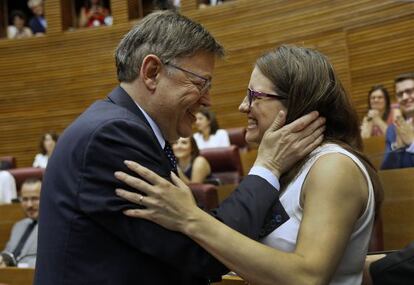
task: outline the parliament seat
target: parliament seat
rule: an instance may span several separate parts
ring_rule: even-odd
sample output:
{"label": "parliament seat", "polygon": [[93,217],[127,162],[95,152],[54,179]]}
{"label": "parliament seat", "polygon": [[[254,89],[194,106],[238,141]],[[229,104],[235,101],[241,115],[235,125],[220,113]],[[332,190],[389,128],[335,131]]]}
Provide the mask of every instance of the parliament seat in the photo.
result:
{"label": "parliament seat", "polygon": [[384,200],[382,208],[382,215],[384,238],[384,250],[393,250],[402,248],[414,240],[414,168],[402,168],[404,169],[380,170],[379,174],[384,190]]}
{"label": "parliament seat", "polygon": [[372,162],[376,169],[379,169],[383,160],[384,155],[385,151],[385,137],[383,136],[374,136],[374,137],[363,139],[363,152],[369,159]]}
{"label": "parliament seat", "polygon": [[26,179],[31,178],[37,178],[42,179],[45,170],[41,168],[27,167],[23,168],[19,168],[11,169],[9,171],[13,176],[15,178],[17,191],[20,192],[20,189],[22,184]]}
{"label": "parliament seat", "polygon": [[2,170],[6,170],[14,168],[16,168],[16,160],[14,156],[2,156],[4,157],[0,157],[0,169]]}
{"label": "parliament seat", "polygon": [[189,186],[196,200],[198,205],[203,209],[206,210],[210,210],[218,207],[218,197],[217,188],[216,186],[211,184],[191,183]]}
{"label": "parliament seat", "polygon": [[247,144],[245,139],[246,129],[245,127],[235,127],[237,128],[232,128],[226,129],[227,132],[229,136],[231,146],[232,145],[237,145],[240,151],[247,151],[248,149],[248,144]]}
{"label": "parliament seat", "polygon": [[239,151],[237,145],[232,145],[228,147],[210,148],[200,150],[200,155],[204,156],[209,162],[211,167],[212,175],[220,180],[222,184],[238,184],[243,176],[243,170]]}

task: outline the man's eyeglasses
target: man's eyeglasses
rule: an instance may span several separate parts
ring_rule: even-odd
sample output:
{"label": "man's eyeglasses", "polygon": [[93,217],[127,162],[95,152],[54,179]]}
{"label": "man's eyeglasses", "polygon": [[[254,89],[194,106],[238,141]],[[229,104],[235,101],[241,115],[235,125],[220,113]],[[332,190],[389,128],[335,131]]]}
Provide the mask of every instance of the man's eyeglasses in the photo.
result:
{"label": "man's eyeglasses", "polygon": [[168,65],[183,72],[191,75],[198,78],[203,80],[203,83],[201,84],[195,84],[199,90],[200,94],[203,95],[207,93],[211,86],[211,79],[206,78],[193,72],[180,67],[175,65],[171,63],[165,63],[165,65]]}
{"label": "man's eyeglasses", "polygon": [[249,104],[249,108],[251,108],[251,106],[254,100],[259,97],[271,97],[276,98],[280,100],[287,100],[288,98],[288,96],[284,95],[274,94],[270,94],[262,92],[255,91],[248,88],[247,91],[247,96]]}
{"label": "man's eyeglasses", "polygon": [[396,93],[396,96],[400,101],[403,97],[404,93],[407,93],[408,96],[413,96],[414,94],[414,87],[412,88],[408,88],[399,92]]}

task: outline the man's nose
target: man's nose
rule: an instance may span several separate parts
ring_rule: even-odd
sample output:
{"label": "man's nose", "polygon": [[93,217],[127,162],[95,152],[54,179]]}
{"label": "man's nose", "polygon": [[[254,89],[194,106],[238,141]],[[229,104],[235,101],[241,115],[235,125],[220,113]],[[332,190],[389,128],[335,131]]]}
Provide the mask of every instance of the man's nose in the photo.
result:
{"label": "man's nose", "polygon": [[250,110],[249,103],[247,97],[248,96],[244,97],[244,98],[239,106],[239,112],[244,113],[250,112],[248,111]]}

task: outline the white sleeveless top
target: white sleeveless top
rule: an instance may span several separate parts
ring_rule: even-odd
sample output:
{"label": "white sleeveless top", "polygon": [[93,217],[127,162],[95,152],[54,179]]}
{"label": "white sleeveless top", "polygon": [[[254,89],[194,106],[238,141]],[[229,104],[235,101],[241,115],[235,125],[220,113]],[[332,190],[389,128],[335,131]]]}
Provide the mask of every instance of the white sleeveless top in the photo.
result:
{"label": "white sleeveless top", "polygon": [[367,206],[363,214],[356,222],[346,249],[337,269],[329,285],[360,285],[362,278],[362,271],[370,239],[374,218],[374,213],[375,203],[372,182],[365,167],[359,159],[354,155],[336,144],[326,144],[317,148],[311,153],[311,157],[302,168],[297,176],[287,187],[280,197],[280,201],[290,218],[290,219],[267,236],[261,240],[262,243],[285,252],[293,252],[296,247],[297,238],[302,218],[303,210],[300,204],[300,198],[302,189],[305,179],[316,160],[323,155],[330,153],[340,153],[350,157],[361,170],[368,182],[368,186],[369,192]]}

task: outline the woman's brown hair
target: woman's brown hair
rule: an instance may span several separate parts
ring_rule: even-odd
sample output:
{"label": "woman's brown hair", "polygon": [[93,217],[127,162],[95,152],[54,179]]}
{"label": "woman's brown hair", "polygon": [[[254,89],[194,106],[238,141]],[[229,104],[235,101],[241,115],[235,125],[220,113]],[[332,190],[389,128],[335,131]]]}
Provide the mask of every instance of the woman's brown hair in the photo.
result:
{"label": "woman's brown hair", "polygon": [[[347,150],[358,156],[367,167],[374,185],[377,207],[382,200],[382,191],[376,171],[369,160],[361,153],[362,147],[362,142],[357,114],[331,63],[325,56],[316,50],[288,45],[283,45],[261,56],[255,63],[260,70],[274,85],[276,94],[285,95],[289,98],[285,101],[281,101],[287,108],[286,124],[290,123],[302,116],[316,110],[322,116],[326,118],[326,128],[324,134],[324,142],[331,142],[339,144]],[[299,162],[281,177],[282,186],[287,186],[310,157],[309,156]]]}

